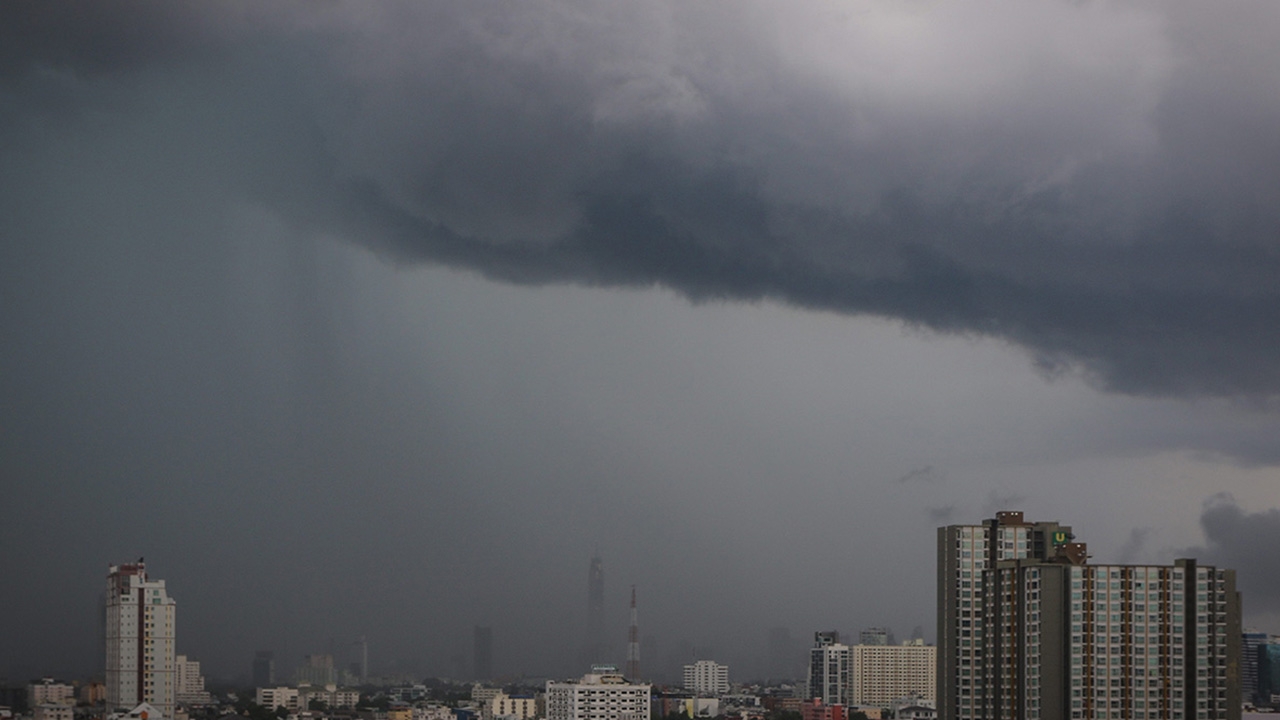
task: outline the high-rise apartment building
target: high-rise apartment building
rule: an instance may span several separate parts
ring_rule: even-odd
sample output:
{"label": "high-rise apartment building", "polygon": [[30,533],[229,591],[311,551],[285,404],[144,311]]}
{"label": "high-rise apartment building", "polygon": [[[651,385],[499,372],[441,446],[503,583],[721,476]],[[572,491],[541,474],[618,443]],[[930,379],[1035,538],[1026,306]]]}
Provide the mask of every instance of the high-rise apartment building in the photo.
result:
{"label": "high-rise apartment building", "polygon": [[850,648],[851,668],[850,704],[857,706],[889,707],[893,701],[913,696],[926,703],[933,703],[936,690],[936,647],[927,645],[920,641],[909,641],[901,645],[855,645]]}
{"label": "high-rise apartment building", "polygon": [[683,666],[683,687],[699,695],[719,695],[729,692],[728,666],[709,660],[699,660],[694,663]]}
{"label": "high-rise apartment building", "polygon": [[1257,647],[1258,669],[1258,688],[1255,699],[1261,704],[1270,707],[1274,707],[1280,697],[1280,643],[1272,641],[1261,645]]}
{"label": "high-rise apartment building", "polygon": [[628,682],[615,668],[598,667],[576,683],[547,682],[545,695],[547,720],[648,720],[650,716],[651,685]]}
{"label": "high-rise apartment building", "polygon": [[824,705],[850,704],[852,679],[851,674],[852,670],[849,646],[840,643],[839,632],[815,632],[814,645],[810,651],[810,657],[808,679],[808,698],[821,700]]}
{"label": "high-rise apartment building", "polygon": [[143,702],[150,704],[167,718],[173,717],[176,686],[175,645],[175,601],[167,595],[164,580],[148,580],[144,562],[140,558],[137,563],[109,567],[107,580],[105,626],[106,668],[106,698],[109,709],[131,709]]}
{"label": "high-rise apartment building", "polygon": [[473,626],[473,669],[475,680],[488,680],[493,678],[492,654],[493,650],[493,639],[492,628],[488,626]]}
{"label": "high-rise apartment building", "polygon": [[1089,565],[1085,545],[1074,541],[1069,528],[1052,523],[1026,523],[1021,513],[1005,512],[979,526],[950,526],[939,529],[939,717],[943,720],[975,719],[1076,720],[1233,720],[1240,717],[1240,607],[1234,571],[1198,565],[1194,559],[1179,559],[1171,566]]}

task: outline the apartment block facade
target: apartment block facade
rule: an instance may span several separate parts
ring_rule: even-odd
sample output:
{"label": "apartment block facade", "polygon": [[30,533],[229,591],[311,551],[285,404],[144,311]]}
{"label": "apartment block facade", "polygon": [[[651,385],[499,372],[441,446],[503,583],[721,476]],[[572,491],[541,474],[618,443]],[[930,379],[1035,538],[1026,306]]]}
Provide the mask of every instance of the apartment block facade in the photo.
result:
{"label": "apartment block facade", "polygon": [[109,567],[106,596],[105,648],[106,701],[109,708],[130,710],[145,701],[167,718],[173,717],[176,689],[175,632],[176,604],[167,594],[163,580],[149,580],[141,558],[137,563]]}
{"label": "apartment block facade", "polygon": [[968,718],[991,720],[1235,720],[1241,716],[1240,603],[1233,570],[1199,565],[1192,559],[1179,559],[1172,565],[1090,565],[1084,544],[1074,542],[1069,528],[1052,523],[1025,523],[1020,513],[1003,513],[980,526],[951,526],[939,529],[939,717],[945,720]]}

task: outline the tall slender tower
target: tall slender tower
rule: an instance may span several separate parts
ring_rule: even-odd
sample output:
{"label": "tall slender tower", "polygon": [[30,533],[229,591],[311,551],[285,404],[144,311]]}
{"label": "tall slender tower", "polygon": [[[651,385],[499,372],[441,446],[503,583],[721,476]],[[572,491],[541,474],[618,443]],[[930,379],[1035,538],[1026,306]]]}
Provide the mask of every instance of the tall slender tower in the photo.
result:
{"label": "tall slender tower", "polygon": [[605,661],[603,649],[604,575],[602,560],[597,551],[590,559],[588,578],[588,594],[586,652],[586,659],[589,664],[598,664]]}
{"label": "tall slender tower", "polygon": [[632,584],[631,592],[629,638],[628,644],[626,670],[626,677],[633,682],[637,682],[639,678],[639,663],[640,659],[639,648],[638,621],[635,586]]}
{"label": "tall slender tower", "polygon": [[167,595],[164,580],[148,581],[144,561],[140,558],[137,563],[109,567],[105,605],[105,658],[106,696],[108,709],[131,709],[144,702],[154,706],[164,717],[173,718],[176,686],[175,633],[175,601]]}

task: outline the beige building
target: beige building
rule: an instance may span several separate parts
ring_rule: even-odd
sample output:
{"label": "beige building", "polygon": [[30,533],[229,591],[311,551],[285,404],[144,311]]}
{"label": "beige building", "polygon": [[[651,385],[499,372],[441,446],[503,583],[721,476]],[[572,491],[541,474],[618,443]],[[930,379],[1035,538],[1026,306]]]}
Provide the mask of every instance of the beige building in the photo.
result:
{"label": "beige building", "polygon": [[852,704],[889,707],[894,700],[914,695],[927,703],[932,704],[936,693],[937,648],[916,640],[900,645],[855,645],[850,648],[851,664]]}
{"label": "beige building", "polygon": [[163,580],[149,580],[141,558],[138,563],[110,566],[107,580],[105,637],[106,655],[106,701],[109,710],[131,709],[143,703],[148,704],[166,718],[173,718],[176,687],[175,642],[176,604],[167,594]]}
{"label": "beige building", "polygon": [[64,705],[74,705],[76,701],[76,689],[73,685],[56,681],[52,678],[47,677],[38,682],[31,683],[27,687],[27,702],[30,707],[34,708],[42,704],[50,703]]}
{"label": "beige building", "polygon": [[482,717],[486,720],[493,720],[497,718],[515,718],[519,720],[532,720],[538,717],[537,699],[532,696],[510,696],[501,692],[492,697],[482,708]]}

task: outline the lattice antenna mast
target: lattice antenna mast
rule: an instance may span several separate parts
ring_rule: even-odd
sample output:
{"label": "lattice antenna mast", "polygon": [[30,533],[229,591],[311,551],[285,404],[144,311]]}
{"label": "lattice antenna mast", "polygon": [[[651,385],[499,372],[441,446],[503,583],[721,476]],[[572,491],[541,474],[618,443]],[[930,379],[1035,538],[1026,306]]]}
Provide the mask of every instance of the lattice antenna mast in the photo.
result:
{"label": "lattice antenna mast", "polygon": [[639,682],[639,663],[640,659],[638,631],[638,621],[635,586],[632,584],[631,591],[629,636],[626,669],[626,677],[634,682]]}

